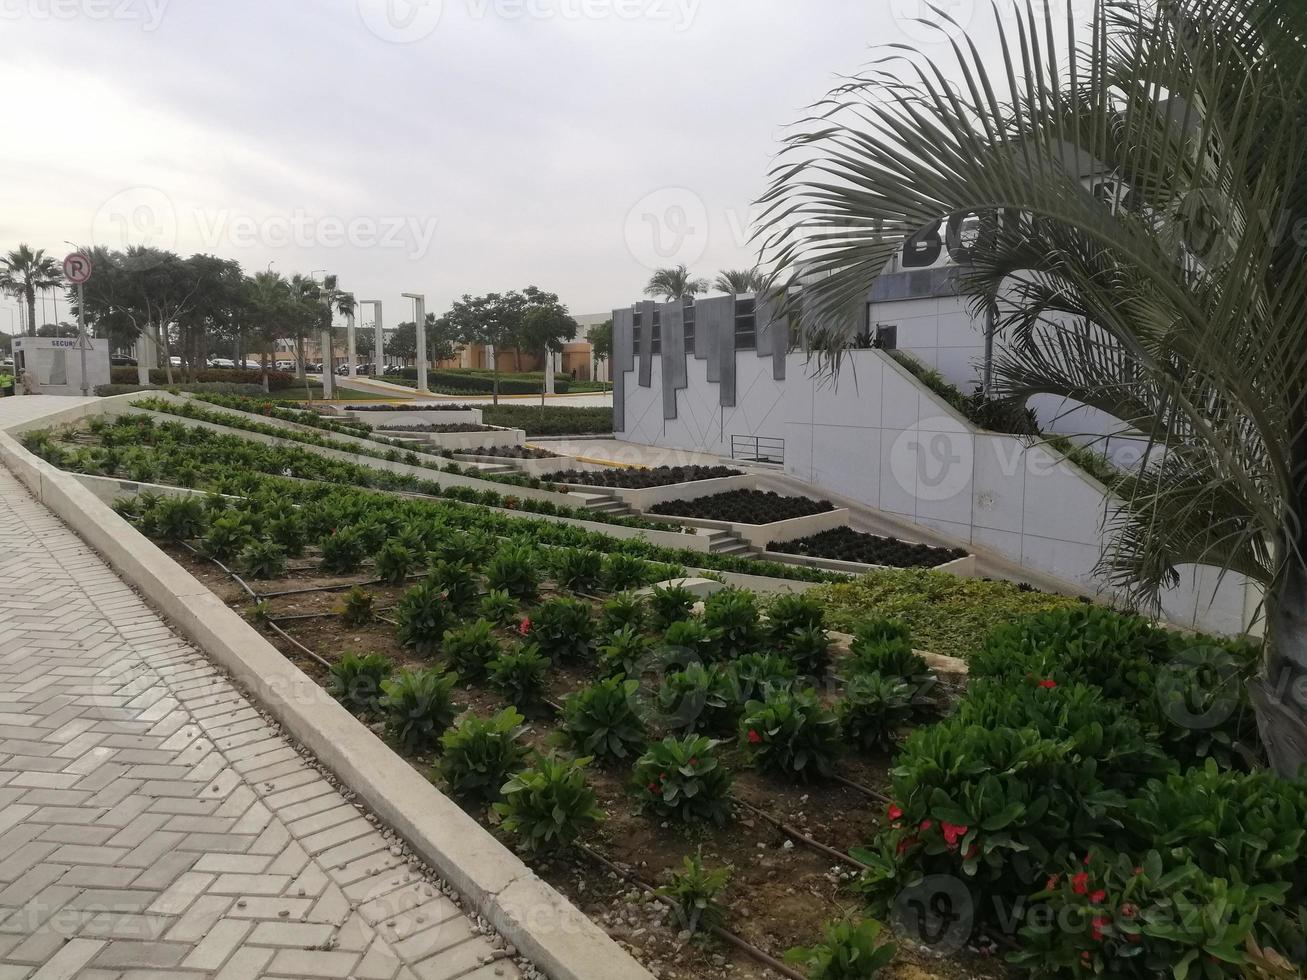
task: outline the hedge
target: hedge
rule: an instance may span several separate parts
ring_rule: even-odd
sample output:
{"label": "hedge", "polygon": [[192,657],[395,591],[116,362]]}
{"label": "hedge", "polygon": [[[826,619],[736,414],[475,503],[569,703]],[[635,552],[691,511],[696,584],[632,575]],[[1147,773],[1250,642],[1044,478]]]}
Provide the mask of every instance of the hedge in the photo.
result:
{"label": "hedge", "polygon": [[[260,371],[251,369],[217,368],[195,371],[190,382],[220,382],[232,384],[250,384],[262,386],[262,375]],[[113,367],[111,371],[111,383],[121,385],[138,385],[138,373],[136,367]],[[270,390],[285,390],[295,385],[295,378],[291,373],[280,371],[269,371],[267,376]],[[150,382],[155,385],[166,385],[168,380],[165,370],[156,368],[150,370]],[[173,374],[175,380],[180,383],[188,383],[182,374],[181,369],[174,369]]]}
{"label": "hedge", "polygon": [[138,384],[110,384],[96,386],[94,390],[96,395],[101,397],[161,390],[224,395],[238,395],[261,396],[265,394],[260,384],[242,384],[227,382],[196,382],[169,386],[156,384],[142,386]]}
{"label": "hedge", "polygon": [[[435,370],[427,373],[428,386],[458,393],[494,393],[494,378],[460,372]],[[525,380],[512,376],[500,376],[500,394],[540,394],[542,382]],[[392,371],[389,376],[396,377],[408,382],[417,382],[417,368],[401,368],[397,373]],[[555,393],[566,394],[570,388],[570,379],[563,377],[555,377]]]}

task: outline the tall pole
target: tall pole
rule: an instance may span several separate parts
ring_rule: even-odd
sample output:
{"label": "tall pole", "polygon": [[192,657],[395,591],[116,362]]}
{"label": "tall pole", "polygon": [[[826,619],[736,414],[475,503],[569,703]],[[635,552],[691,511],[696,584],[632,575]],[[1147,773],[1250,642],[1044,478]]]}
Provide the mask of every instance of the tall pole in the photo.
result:
{"label": "tall pole", "polygon": [[383,368],[384,362],[384,335],[382,315],[382,301],[360,301],[360,305],[373,305],[375,317],[374,328],[375,332],[374,351],[374,377],[379,378],[384,374]]}
{"label": "tall pole", "polygon": [[404,297],[414,300],[416,350],[417,358],[417,393],[422,394],[430,394],[428,386],[427,355],[425,332],[425,294],[414,294],[404,293]]}
{"label": "tall pole", "polygon": [[87,360],[86,353],[89,342],[86,332],[84,293],[84,284],[78,284],[78,344],[80,351],[81,388],[83,397],[87,397],[89,393],[89,387],[87,377]]}
{"label": "tall pole", "polygon": [[354,379],[357,375],[356,341],[355,328],[354,297],[351,292],[346,295],[350,301],[350,307],[346,314],[347,328],[347,376]]}

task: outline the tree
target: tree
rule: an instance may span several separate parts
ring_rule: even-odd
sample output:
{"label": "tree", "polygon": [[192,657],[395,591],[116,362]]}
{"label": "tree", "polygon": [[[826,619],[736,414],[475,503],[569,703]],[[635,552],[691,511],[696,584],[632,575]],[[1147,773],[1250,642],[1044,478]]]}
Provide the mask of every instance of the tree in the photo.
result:
{"label": "tree", "polygon": [[[533,306],[525,316],[519,343],[524,349],[542,352],[546,371],[550,370],[547,363],[552,354],[562,350],[564,344],[576,336],[579,326],[565,306],[558,302],[555,296],[554,301]],[[542,412],[545,406],[545,387],[542,382],[541,399]]]}
{"label": "tree", "polygon": [[244,280],[242,295],[243,314],[250,328],[253,347],[260,353],[261,379],[265,392],[269,390],[268,375],[270,355],[275,351],[277,341],[294,337],[296,328],[295,302],[289,283],[280,273],[266,270]]}
{"label": "tree", "polygon": [[[446,318],[437,319],[433,313],[427,313],[426,318],[425,334],[427,359],[429,364],[452,359],[458,354],[451,328]],[[407,362],[415,360],[417,356],[416,333],[416,324],[410,321],[399,324],[386,343],[386,353]]]}
{"label": "tree", "polygon": [[644,291],[646,295],[664,297],[668,302],[690,298],[709,289],[709,282],[705,279],[692,277],[686,265],[682,264],[675,267],[660,269],[654,273]]}
{"label": "tree", "polygon": [[924,55],[891,58],[837,90],[781,156],[764,201],[765,252],[786,276],[785,312],[830,363],[855,336],[869,283],[912,235],[929,244],[941,219],[982,218],[962,283],[978,313],[993,313],[1007,349],[995,362],[995,394],[1018,403],[1039,392],[1065,396],[1103,410],[1149,440],[1145,466],[1120,486],[1101,571],[1140,601],[1155,604],[1182,564],[1212,565],[1250,577],[1265,590],[1264,668],[1250,686],[1262,737],[1275,770],[1289,776],[1307,758],[1307,491],[1307,290],[1302,243],[1288,233],[1307,209],[1307,7],[1262,0],[1184,0],[1131,4],[1097,0],[1090,35],[1017,4],[1021,42],[990,63],[966,43],[953,48],[968,84],[960,88]]}
{"label": "tree", "polygon": [[493,348],[495,356],[492,360],[494,404],[498,404],[500,377],[498,357],[503,350],[520,351],[525,345],[524,331],[527,315],[534,309],[558,305],[558,297],[554,294],[546,293],[534,286],[529,286],[525,290],[491,294],[474,298],[467,295],[453,304],[445,317],[453,337],[463,344]]}
{"label": "tree", "polygon": [[757,268],[743,270],[724,270],[719,273],[713,285],[714,289],[725,293],[737,295],[758,293],[765,287],[763,277]]}
{"label": "tree", "polygon": [[18,248],[0,259],[0,292],[10,293],[26,304],[27,312],[27,332],[29,336],[36,336],[36,308],[35,299],[37,291],[58,286],[64,281],[55,259],[46,255],[44,249],[33,250],[28,244],[20,244]]}
{"label": "tree", "polygon": [[592,346],[593,356],[597,363],[605,362],[611,357],[613,336],[613,322],[610,318],[601,324],[591,327],[587,334],[587,338]]}

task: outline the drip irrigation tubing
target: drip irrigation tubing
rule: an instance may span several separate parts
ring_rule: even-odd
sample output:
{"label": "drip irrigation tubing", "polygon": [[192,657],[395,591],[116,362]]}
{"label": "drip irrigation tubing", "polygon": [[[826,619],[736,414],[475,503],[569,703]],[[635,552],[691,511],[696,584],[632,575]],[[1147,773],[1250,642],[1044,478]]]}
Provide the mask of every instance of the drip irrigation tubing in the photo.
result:
{"label": "drip irrigation tubing", "polygon": [[812,838],[735,795],[731,794],[730,799],[780,829],[786,836],[803,844],[810,849],[862,871],[871,870],[868,866],[845,853],[822,843]]}

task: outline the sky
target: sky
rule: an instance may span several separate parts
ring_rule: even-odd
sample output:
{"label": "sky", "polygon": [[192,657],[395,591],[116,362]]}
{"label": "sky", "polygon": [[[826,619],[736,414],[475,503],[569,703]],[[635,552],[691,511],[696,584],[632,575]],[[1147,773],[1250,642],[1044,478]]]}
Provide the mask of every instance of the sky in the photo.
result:
{"label": "sky", "polygon": [[[24,241],[62,258],[70,241],[119,248],[136,243],[238,259],[246,271],[331,272],[360,300],[382,300],[387,325],[413,317],[405,292],[423,293],[428,312],[442,313],[457,297],[535,285],[558,294],[575,315],[606,311],[636,301],[653,268],[684,261],[700,276],[755,264],[750,220],[787,127],[844,76],[866,65],[877,44],[910,43],[947,59],[945,39],[912,20],[930,13],[924,0],[0,0],[0,86],[12,94],[0,162],[0,253]],[[935,0],[992,49],[996,32],[984,0]],[[12,331],[14,300],[0,303],[0,331]]]}

